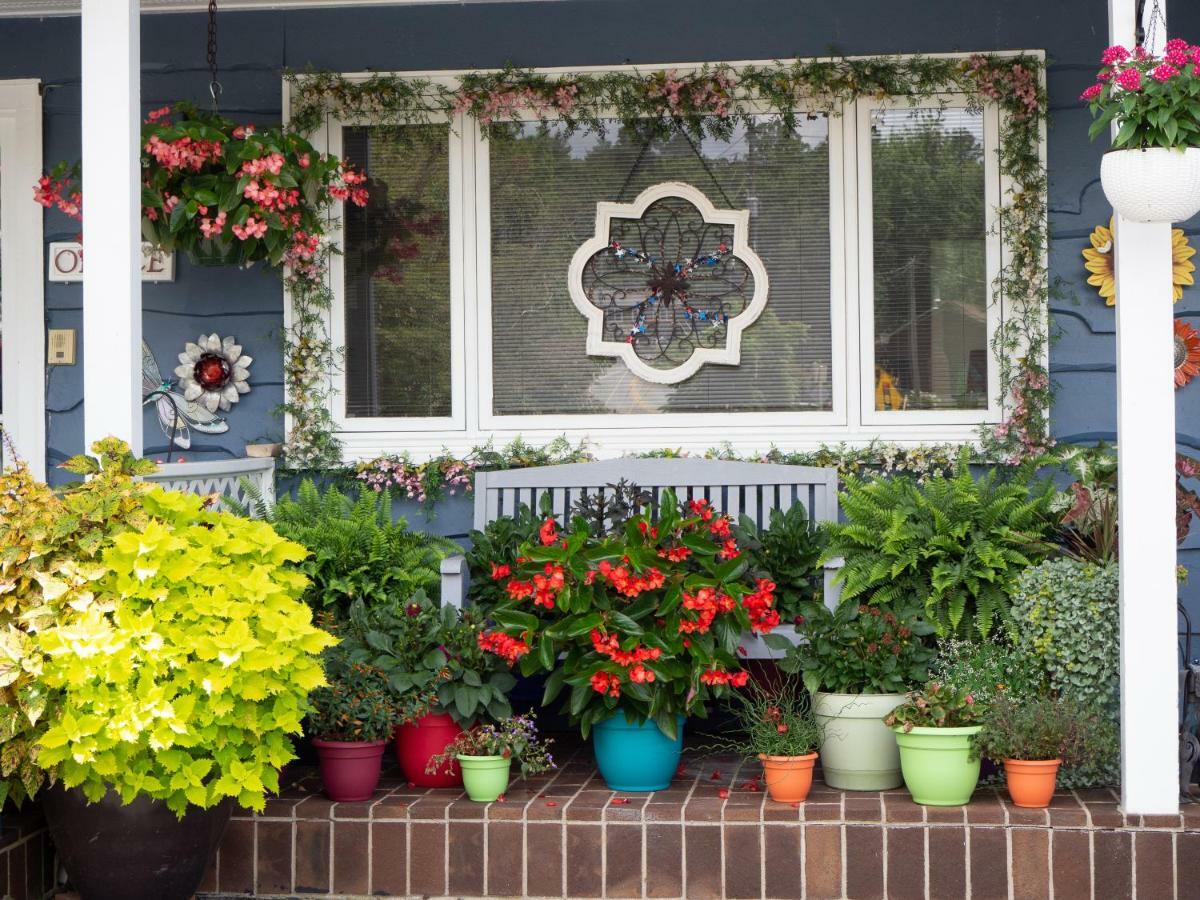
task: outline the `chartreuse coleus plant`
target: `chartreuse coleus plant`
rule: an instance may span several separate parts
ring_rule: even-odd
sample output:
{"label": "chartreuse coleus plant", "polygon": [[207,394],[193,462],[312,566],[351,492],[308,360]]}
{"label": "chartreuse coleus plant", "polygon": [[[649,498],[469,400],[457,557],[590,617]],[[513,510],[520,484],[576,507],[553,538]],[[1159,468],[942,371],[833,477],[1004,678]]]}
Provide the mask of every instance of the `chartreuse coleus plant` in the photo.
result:
{"label": "chartreuse coleus plant", "polygon": [[[37,541],[60,560],[53,572],[34,570],[40,591],[16,590],[23,613],[7,621],[6,679],[16,670],[41,691],[45,708],[36,720],[20,707],[3,758],[16,738],[26,759],[4,768],[9,788],[18,780],[22,794],[31,796],[45,779],[81,789],[92,802],[112,788],[126,803],[141,795],[161,800],[180,816],[188,806],[210,807],[229,797],[250,808],[262,809],[265,791],[278,791],[278,769],[294,755],[287,735],[298,733],[308,706],[307,693],[324,682],[318,654],[335,640],[313,625],[311,612],[301,599],[307,580],[293,567],[307,551],[277,535],[267,524],[205,509],[204,499],[133,482],[145,470],[118,441],[95,446],[100,460],[74,460],[71,469],[94,477],[59,494],[39,489],[28,498],[45,512],[27,511],[31,530],[7,520],[3,532],[6,588],[22,564],[10,548]],[[94,517],[114,513],[107,526],[74,526],[81,509]]]}
{"label": "chartreuse coleus plant", "polygon": [[534,534],[525,538],[514,557],[493,560],[487,576],[503,584],[506,598],[489,613],[497,628],[479,633],[479,646],[521,667],[522,673],[549,672],[543,701],[546,705],[565,692],[565,710],[586,738],[594,724],[619,713],[635,721],[653,720],[665,735],[675,736],[678,716],[705,715],[705,703],[747,683],[749,675],[739,664],[739,642],[744,631],[769,632],[778,624],[773,582],[748,578],[748,562],[733,536],[729,518],[718,514],[701,498],[681,505],[670,489],[661,496],[656,520],[649,507],[628,518],[614,534],[582,515],[575,515],[564,532],[549,510]]}

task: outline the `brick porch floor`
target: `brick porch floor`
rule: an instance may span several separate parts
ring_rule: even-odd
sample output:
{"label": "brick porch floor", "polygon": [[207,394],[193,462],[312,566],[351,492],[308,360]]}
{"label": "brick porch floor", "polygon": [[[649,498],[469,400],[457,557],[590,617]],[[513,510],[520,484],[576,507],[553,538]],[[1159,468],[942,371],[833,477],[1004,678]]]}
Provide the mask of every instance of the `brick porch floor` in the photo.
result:
{"label": "brick porch floor", "polygon": [[321,795],[319,778],[311,767],[289,770],[291,786],[260,815],[235,815],[201,897],[525,896],[529,897],[944,898],[1136,898],[1151,900],[1200,898],[1200,806],[1190,805],[1180,817],[1126,817],[1112,791],[1062,792],[1049,810],[1021,810],[993,789],[980,789],[965,808],[939,809],[916,806],[903,791],[846,794],[817,783],[807,803],[795,806],[770,802],[753,781],[759,766],[728,759],[685,756],[684,772],[668,790],[649,795],[617,795],[603,787],[586,747],[559,755],[567,760],[555,775],[514,782],[503,803],[473,804],[459,790],[417,790],[388,772],[371,802],[334,804]]}

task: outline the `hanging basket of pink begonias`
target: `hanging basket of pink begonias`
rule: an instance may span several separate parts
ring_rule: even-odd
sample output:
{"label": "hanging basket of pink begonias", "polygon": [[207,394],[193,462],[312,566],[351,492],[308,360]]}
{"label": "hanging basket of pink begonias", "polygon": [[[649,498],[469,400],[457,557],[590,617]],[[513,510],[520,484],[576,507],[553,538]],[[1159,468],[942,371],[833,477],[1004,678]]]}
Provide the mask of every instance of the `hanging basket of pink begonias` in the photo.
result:
{"label": "hanging basket of pink begonias", "polygon": [[1115,129],[1111,150],[1102,161],[1101,180],[1107,198],[1121,215],[1134,221],[1153,222],[1183,221],[1200,211],[1200,47],[1178,38],[1168,41],[1161,57],[1153,56],[1140,46],[1131,51],[1119,45],[1105,49],[1097,82],[1083,92],[1080,99],[1088,103],[1094,119],[1089,133],[1093,139],[1106,129]]}
{"label": "hanging basket of pink begonias", "polygon": [[[151,112],[142,128],[142,234],[147,241],[168,251],[183,250],[196,262],[247,266],[263,259],[275,267],[285,263],[301,274],[310,269],[317,276],[315,261],[325,231],[328,208],[336,201],[348,201],[363,207],[367,201],[366,176],[332,156],[318,153],[301,135],[275,127],[259,130],[181,102]],[[56,207],[76,220],[83,220],[79,165],[59,164],[50,174],[42,177],[35,189],[35,200],[47,208]]]}

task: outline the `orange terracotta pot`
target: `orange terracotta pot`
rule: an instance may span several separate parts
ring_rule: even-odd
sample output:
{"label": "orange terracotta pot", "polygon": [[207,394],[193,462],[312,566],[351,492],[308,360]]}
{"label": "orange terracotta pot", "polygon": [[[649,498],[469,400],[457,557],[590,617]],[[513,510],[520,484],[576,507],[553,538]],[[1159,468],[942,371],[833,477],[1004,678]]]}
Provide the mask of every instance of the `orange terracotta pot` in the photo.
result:
{"label": "orange terracotta pot", "polygon": [[1010,797],[1015,806],[1027,808],[1044,808],[1048,806],[1055,790],[1057,774],[1062,759],[1032,761],[1005,759],[1004,764]]}
{"label": "orange terracotta pot", "polygon": [[813,770],[818,754],[814,752],[806,755],[794,757],[759,754],[764,770],[764,779],[770,798],[778,802],[792,803],[803,802],[808,795],[812,784]]}

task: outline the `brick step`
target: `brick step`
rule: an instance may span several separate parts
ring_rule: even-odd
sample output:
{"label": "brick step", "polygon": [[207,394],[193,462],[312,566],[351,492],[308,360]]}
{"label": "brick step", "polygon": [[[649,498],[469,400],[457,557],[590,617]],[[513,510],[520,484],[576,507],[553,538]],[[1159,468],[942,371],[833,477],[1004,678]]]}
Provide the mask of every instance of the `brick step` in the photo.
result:
{"label": "brick step", "polygon": [[416,789],[389,771],[372,801],[333,804],[320,793],[320,780],[312,768],[289,769],[291,785],[260,814],[235,814],[201,898],[245,897],[514,896],[532,897],[943,898],[987,898],[1119,898],[1200,898],[1200,805],[1171,817],[1124,816],[1112,791],[1063,792],[1047,811],[1015,808],[995,789],[981,788],[967,807],[938,809],[914,805],[905,792],[843,793],[818,783],[805,804],[772,803],[757,786],[758,765],[725,758],[689,758],[669,790],[646,795],[612,793],[602,784],[586,748],[578,748],[554,775],[515,781],[501,803],[473,804],[461,791]]}

